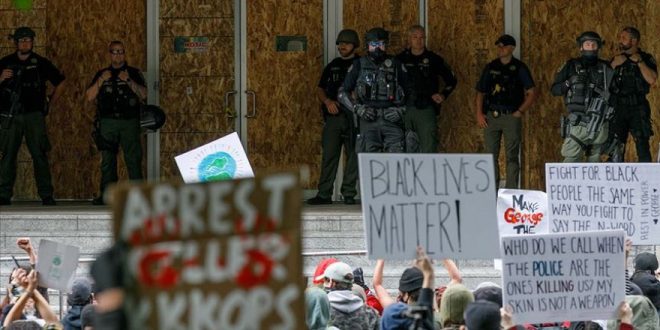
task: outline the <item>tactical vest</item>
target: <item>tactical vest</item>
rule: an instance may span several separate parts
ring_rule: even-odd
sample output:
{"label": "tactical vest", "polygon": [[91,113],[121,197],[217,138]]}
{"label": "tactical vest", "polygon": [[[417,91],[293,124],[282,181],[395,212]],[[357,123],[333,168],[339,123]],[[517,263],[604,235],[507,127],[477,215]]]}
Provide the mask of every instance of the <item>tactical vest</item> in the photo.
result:
{"label": "tactical vest", "polygon": [[97,105],[99,113],[101,117],[110,118],[128,119],[129,118],[137,118],[139,115],[140,104],[138,96],[130,89],[128,82],[121,81],[117,76],[119,72],[118,70],[113,70],[113,74],[110,79],[104,82],[100,88],[97,98]]}
{"label": "tactical vest", "polygon": [[[432,91],[432,79],[436,79],[438,78],[432,75],[431,64],[429,56],[425,56],[422,60],[416,63],[407,63],[405,64],[408,69],[408,75],[412,84],[409,93],[408,103],[419,108],[424,108],[430,106],[432,103],[431,95],[436,91]],[[407,55],[411,57],[413,56],[408,49]]]}
{"label": "tactical vest", "polygon": [[606,86],[607,72],[608,64],[599,61],[596,65],[585,67],[578,59],[571,62],[570,72],[572,77],[577,75],[577,83],[572,84],[567,92],[565,99],[565,103],[569,112],[584,112],[592,99],[590,98],[599,96],[599,91],[606,90],[610,86]]}
{"label": "tactical vest", "polygon": [[650,92],[649,84],[644,79],[638,66],[631,61],[626,61],[615,69],[615,80],[619,95],[644,95]]}
{"label": "tactical vest", "polygon": [[491,62],[488,67],[488,73],[490,76],[492,84],[491,89],[486,96],[486,104],[488,108],[496,110],[516,110],[524,101],[525,90],[522,82],[519,78],[519,73],[521,65],[513,60],[506,65],[495,65]]}
{"label": "tactical vest", "polygon": [[398,82],[398,75],[394,60],[390,57],[386,58],[381,64],[377,65],[366,57],[360,57],[360,72],[357,80],[356,91],[357,96],[361,103],[367,106],[378,108],[383,108],[402,105],[404,100],[404,93],[402,88]]}
{"label": "tactical vest", "polygon": [[342,85],[346,76],[349,65],[344,66],[342,62],[337,63],[329,68],[330,74],[326,83],[325,93],[328,98],[335,100],[337,99],[338,90]]}

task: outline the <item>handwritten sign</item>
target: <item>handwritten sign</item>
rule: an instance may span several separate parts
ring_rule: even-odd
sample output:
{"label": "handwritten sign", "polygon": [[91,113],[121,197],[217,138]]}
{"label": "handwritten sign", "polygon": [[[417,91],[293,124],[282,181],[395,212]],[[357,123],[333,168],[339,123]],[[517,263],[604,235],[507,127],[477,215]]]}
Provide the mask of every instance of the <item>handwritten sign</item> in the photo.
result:
{"label": "handwritten sign", "polygon": [[649,245],[660,244],[660,175],[660,164],[637,164],[622,163],[618,164],[546,164],[546,191],[548,195],[548,202],[551,233],[600,230],[623,229],[636,245]]}
{"label": "handwritten sign", "polygon": [[503,262],[503,294],[504,304],[512,307],[515,324],[604,319],[609,319],[615,317],[618,306],[625,298],[624,248],[625,242],[624,231],[611,231],[587,232],[566,234],[520,235],[503,237],[501,246]]}
{"label": "handwritten sign", "polygon": [[259,178],[201,184],[178,185],[168,183],[118,186],[114,199],[114,236],[129,246],[126,267],[129,273],[130,282],[126,306],[132,329],[305,329],[300,227],[300,204],[301,196],[298,177],[290,173],[279,173]]}
{"label": "handwritten sign", "polygon": [[39,244],[38,255],[36,269],[38,273],[39,286],[57,289],[63,291],[67,291],[69,282],[78,265],[79,255],[79,247],[64,244],[48,240],[42,239]]}
{"label": "handwritten sign", "polygon": [[369,154],[361,153],[359,157],[360,183],[364,224],[368,254],[370,259],[414,259],[416,246],[421,244],[432,258],[450,257],[463,258],[491,258],[499,256],[497,229],[495,220],[495,192],[492,156],[484,154]]}
{"label": "handwritten sign", "polygon": [[511,235],[534,234],[539,233],[541,234],[549,232],[549,223],[547,215],[547,196],[545,192],[529,190],[505,189],[498,190],[497,211],[497,220],[500,236]]}
{"label": "handwritten sign", "polygon": [[204,182],[254,177],[254,174],[237,133],[235,132],[221,138],[182,154],[175,157],[176,164],[180,171],[183,179],[187,183]]}

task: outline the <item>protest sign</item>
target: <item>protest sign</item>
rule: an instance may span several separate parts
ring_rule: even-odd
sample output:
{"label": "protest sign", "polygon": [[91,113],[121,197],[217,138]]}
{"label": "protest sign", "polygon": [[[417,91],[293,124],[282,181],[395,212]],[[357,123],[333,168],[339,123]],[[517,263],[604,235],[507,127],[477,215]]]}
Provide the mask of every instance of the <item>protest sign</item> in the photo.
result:
{"label": "protest sign", "polygon": [[38,281],[40,286],[68,292],[68,285],[71,278],[78,265],[79,255],[79,247],[68,245],[48,240],[42,239],[39,245],[36,268],[38,275]]}
{"label": "protest sign", "polygon": [[235,132],[175,157],[175,161],[185,183],[204,182],[254,177],[254,174],[237,133]]}
{"label": "protest sign", "polygon": [[416,256],[416,246],[422,245],[431,258],[492,258],[499,256],[497,228],[494,218],[496,213],[495,202],[496,196],[495,192],[492,155],[486,154],[372,154],[360,153],[359,158],[361,197],[366,241],[369,259],[410,259]]}
{"label": "protest sign", "polygon": [[300,225],[301,194],[298,177],[291,173],[278,173],[258,178],[183,185],[170,184],[118,185],[114,197],[114,234],[116,239],[125,242],[128,247],[126,266],[128,277],[126,308],[131,329],[305,329],[304,304],[304,283],[302,272]]}
{"label": "protest sign", "polygon": [[623,230],[536,235],[519,235],[502,237],[501,245],[503,264],[503,303],[512,307],[515,324],[589,320],[610,319],[615,316],[618,306],[625,298],[625,261],[624,252],[625,238]]}
{"label": "protest sign", "polygon": [[497,212],[497,220],[500,236],[527,234],[543,234],[549,232],[549,222],[547,216],[547,197],[545,192],[529,190],[505,189],[498,189]]}
{"label": "protest sign", "polygon": [[660,164],[634,164],[628,163],[588,164],[546,164],[546,191],[548,195],[548,203],[551,232],[566,232],[623,229],[636,245],[649,245],[660,244],[660,175]]}

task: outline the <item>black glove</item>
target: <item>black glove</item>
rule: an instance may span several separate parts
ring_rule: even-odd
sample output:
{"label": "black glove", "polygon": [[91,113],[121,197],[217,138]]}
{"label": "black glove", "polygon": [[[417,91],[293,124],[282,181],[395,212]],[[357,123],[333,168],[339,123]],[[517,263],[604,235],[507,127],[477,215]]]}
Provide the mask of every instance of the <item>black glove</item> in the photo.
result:
{"label": "black glove", "polygon": [[390,108],[385,109],[383,113],[383,118],[388,121],[394,123],[398,123],[402,121],[403,119],[403,108],[390,107]]}
{"label": "black glove", "polygon": [[376,118],[376,114],[374,109],[367,107],[363,105],[356,105],[355,109],[355,113],[361,118],[367,121],[374,121]]}
{"label": "black glove", "polygon": [[363,271],[361,267],[359,267],[353,270],[354,282],[354,283],[360,286],[365,290],[368,290],[368,288],[364,282],[364,278]]}

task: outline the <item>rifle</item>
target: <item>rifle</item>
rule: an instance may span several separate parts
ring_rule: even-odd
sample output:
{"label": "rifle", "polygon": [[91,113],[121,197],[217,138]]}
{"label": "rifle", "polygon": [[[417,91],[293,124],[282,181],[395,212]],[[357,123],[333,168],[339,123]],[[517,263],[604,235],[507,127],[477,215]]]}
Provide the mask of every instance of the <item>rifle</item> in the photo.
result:
{"label": "rifle", "polygon": [[22,88],[22,69],[17,66],[15,67],[10,67],[14,72],[15,79],[13,84],[7,84],[9,85],[3,89],[5,93],[9,94],[10,106],[8,112],[0,112],[0,129],[8,129],[11,125],[14,116],[21,112],[22,106],[21,101],[20,103]]}

